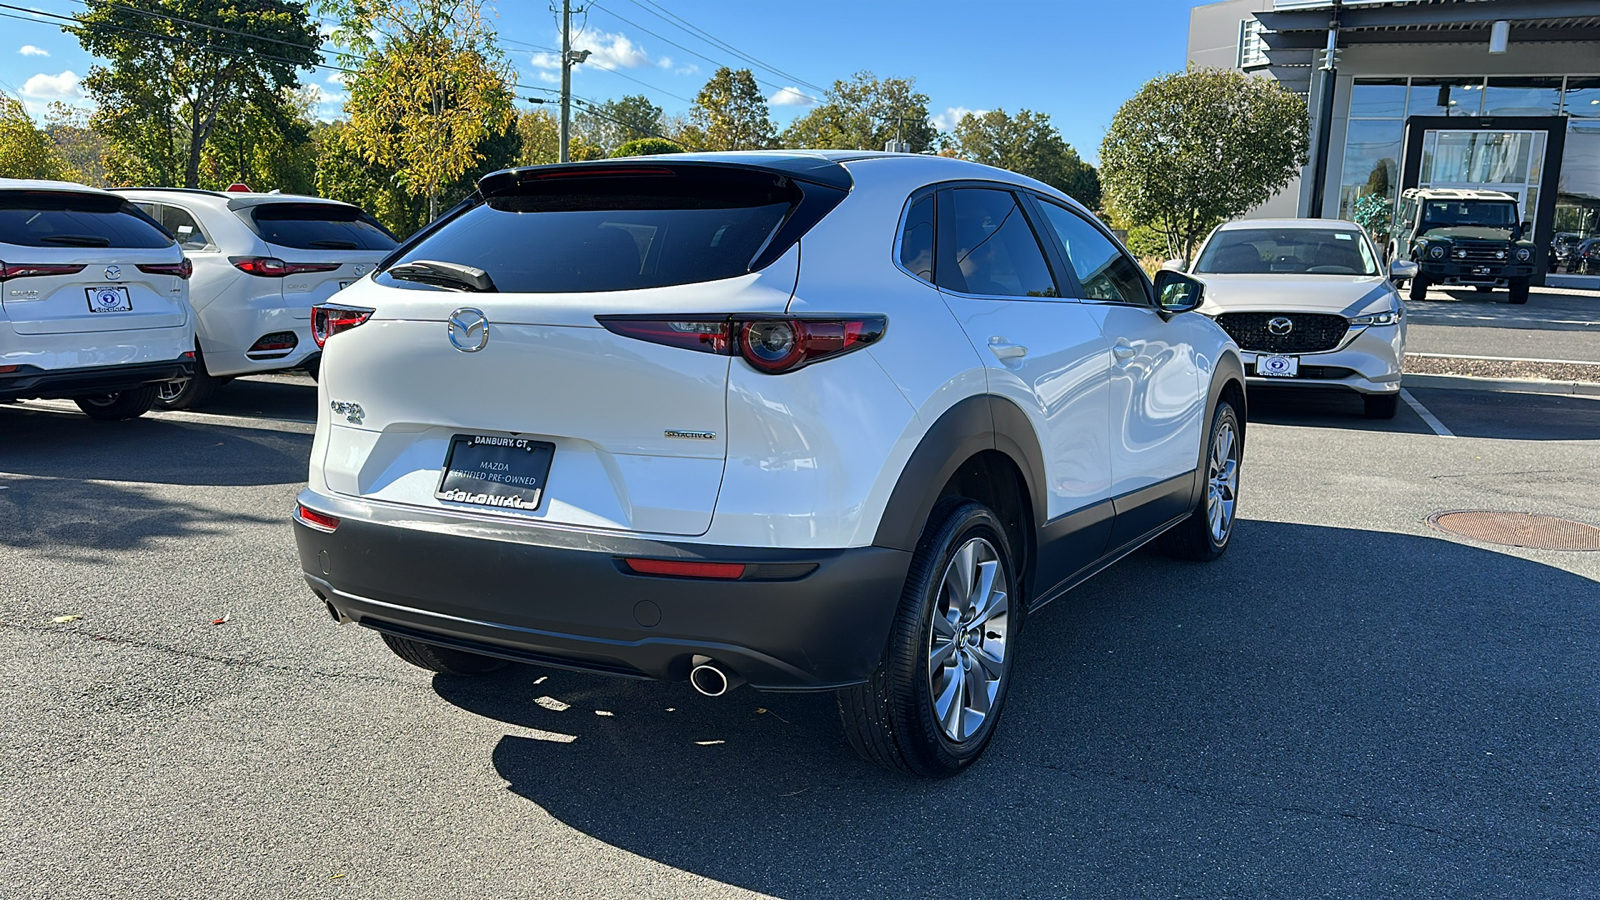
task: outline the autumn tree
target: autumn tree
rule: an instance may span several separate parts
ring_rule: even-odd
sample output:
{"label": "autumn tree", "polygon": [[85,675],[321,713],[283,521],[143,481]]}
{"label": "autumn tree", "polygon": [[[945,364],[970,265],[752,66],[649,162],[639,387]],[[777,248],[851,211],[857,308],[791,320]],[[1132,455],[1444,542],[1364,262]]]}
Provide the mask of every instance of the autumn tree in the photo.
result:
{"label": "autumn tree", "polygon": [[889,141],[899,140],[906,142],[911,152],[921,153],[933,149],[937,134],[928,114],[928,95],[915,91],[915,79],[877,78],[871,71],[862,71],[847,80],[837,80],[827,92],[824,102],[793,122],[780,138],[784,147],[812,149],[857,149],[882,150]]}
{"label": "autumn tree", "polygon": [[623,144],[636,139],[661,135],[664,111],[643,95],[627,95],[618,100],[609,100],[602,103],[580,108],[574,120],[574,132],[609,155]]}
{"label": "autumn tree", "polygon": [[37,127],[21,101],[7,94],[0,93],[0,177],[16,178],[59,179],[64,177],[64,167],[47,136]]}
{"label": "autumn tree", "polygon": [[441,191],[485,159],[479,145],[509,132],[515,120],[511,91],[512,73],[483,14],[483,0],[331,0],[328,6],[341,22],[334,38],[349,50],[356,68],[346,81],[348,125],[341,137],[365,162],[392,171],[399,184],[412,196],[426,198],[429,218],[438,215]]}
{"label": "autumn tree", "polygon": [[109,185],[105,163],[106,145],[105,137],[91,127],[91,112],[84,108],[57,101],[51,103],[47,109],[43,131],[47,135],[71,180],[95,187],[105,187]]}
{"label": "autumn tree", "polygon": [[1109,211],[1133,224],[1150,226],[1168,237],[1172,251],[1187,263],[1196,243],[1216,225],[1239,216],[1270,198],[1296,176],[1307,159],[1308,123],[1306,103],[1275,81],[1229,70],[1196,68],[1152,79],[1118,110],[1102,144],[1100,174]]}
{"label": "autumn tree", "polygon": [[116,3],[93,3],[74,16],[78,24],[69,28],[85,50],[106,64],[92,66],[82,85],[97,107],[92,126],[107,140],[110,177],[115,182],[199,187],[201,162],[208,143],[219,129],[239,126],[224,115],[226,110],[250,104],[273,112],[267,119],[275,122],[286,91],[298,85],[298,71],[317,63],[320,38],[305,2],[266,0],[238,3],[209,0],[120,0]]}
{"label": "autumn tree", "polygon": [[733,70],[726,66],[719,68],[697,95],[690,116],[702,139],[703,148],[709,150],[738,150],[767,149],[774,144],[775,127],[771,120],[767,102],[749,69]]}
{"label": "autumn tree", "polygon": [[670,139],[651,137],[646,137],[626,142],[614,150],[612,154],[613,158],[681,153],[685,148]]}
{"label": "autumn tree", "polygon": [[1091,209],[1099,207],[1101,191],[1098,176],[1094,168],[1082,160],[1051,123],[1048,115],[1024,109],[1013,117],[1003,110],[967,114],[956,125],[950,143],[958,157],[1026,175],[1057,188]]}

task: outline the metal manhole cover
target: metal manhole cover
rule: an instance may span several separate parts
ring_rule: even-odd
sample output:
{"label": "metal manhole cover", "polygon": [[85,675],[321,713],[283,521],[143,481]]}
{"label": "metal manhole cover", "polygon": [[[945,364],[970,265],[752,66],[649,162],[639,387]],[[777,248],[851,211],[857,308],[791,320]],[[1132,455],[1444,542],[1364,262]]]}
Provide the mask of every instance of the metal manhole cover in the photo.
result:
{"label": "metal manhole cover", "polygon": [[1428,518],[1428,523],[1439,530],[1480,541],[1523,548],[1566,551],[1600,551],[1600,528],[1580,522],[1551,516],[1481,510],[1464,510],[1435,513]]}

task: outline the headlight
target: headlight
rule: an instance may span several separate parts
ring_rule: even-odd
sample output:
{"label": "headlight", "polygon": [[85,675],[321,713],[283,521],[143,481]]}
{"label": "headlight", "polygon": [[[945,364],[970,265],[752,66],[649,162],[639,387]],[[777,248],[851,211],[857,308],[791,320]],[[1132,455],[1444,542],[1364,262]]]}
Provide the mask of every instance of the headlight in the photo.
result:
{"label": "headlight", "polygon": [[1429,248],[1428,254],[1431,258],[1440,259],[1444,257],[1445,253],[1444,247],[1437,245],[1435,245]]}
{"label": "headlight", "polygon": [[1403,318],[1403,314],[1399,309],[1378,314],[1356,317],[1349,320],[1351,325],[1367,325],[1380,326],[1397,324]]}
{"label": "headlight", "polygon": [[1520,261],[1525,261],[1529,260],[1531,256],[1531,252],[1529,248],[1524,247],[1522,248],[1518,248],[1515,252],[1516,258]]}

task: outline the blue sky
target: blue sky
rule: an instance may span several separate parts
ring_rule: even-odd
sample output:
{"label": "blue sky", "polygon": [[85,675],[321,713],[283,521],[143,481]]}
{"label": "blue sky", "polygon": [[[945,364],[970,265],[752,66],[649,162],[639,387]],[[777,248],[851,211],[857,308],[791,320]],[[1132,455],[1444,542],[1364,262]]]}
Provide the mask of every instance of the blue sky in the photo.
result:
{"label": "blue sky", "polygon": [[[574,19],[584,29],[573,46],[594,51],[590,61],[575,70],[574,93],[598,101],[642,92],[669,113],[681,113],[719,63],[753,67],[780,127],[802,113],[835,80],[864,69],[883,77],[912,77],[927,96],[937,125],[948,128],[963,110],[1031,109],[1049,114],[1068,141],[1091,161],[1115,109],[1149,77],[1183,68],[1189,11],[1198,0],[1150,0],[1027,2],[852,2],[816,0],[801,5],[742,0],[602,0]],[[37,115],[54,99],[83,103],[77,82],[96,61],[48,20],[0,18],[0,89],[22,97]],[[528,96],[555,96],[535,89],[556,87],[555,56],[539,48],[559,47],[557,18],[542,0],[506,0],[493,7],[493,21]],[[333,71],[319,70],[304,77],[324,93],[323,117],[337,117],[343,91]],[[84,8],[80,0],[15,2],[46,13],[70,14]],[[718,47],[666,15],[666,11],[721,41]],[[785,74],[751,65],[726,48],[731,47]]]}

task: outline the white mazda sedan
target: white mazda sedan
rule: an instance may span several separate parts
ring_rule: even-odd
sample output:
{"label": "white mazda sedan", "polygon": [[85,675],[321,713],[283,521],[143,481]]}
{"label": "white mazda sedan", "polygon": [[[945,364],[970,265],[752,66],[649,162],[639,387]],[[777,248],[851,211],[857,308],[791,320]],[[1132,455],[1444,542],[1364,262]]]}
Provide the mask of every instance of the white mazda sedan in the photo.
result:
{"label": "white mazda sedan", "polygon": [[[1365,232],[1353,223],[1324,219],[1238,221],[1218,227],[1201,248],[1191,272],[1207,285],[1201,312],[1213,318],[1240,346],[1251,387],[1306,388],[1352,392],[1362,396],[1367,417],[1393,419],[1398,406],[1406,327],[1404,303]],[[1414,275],[1415,264],[1397,261],[1394,277]]]}
{"label": "white mazda sedan", "polygon": [[317,307],[311,324],[325,346],[309,483],[293,516],[303,574],[334,619],[374,628],[401,658],[434,671],[476,675],[513,662],[680,682],[715,697],[744,682],[761,691],[835,691],[846,734],[863,757],[915,775],[948,776],[979,758],[1001,717],[1026,617],[1135,549],[1159,537],[1174,555],[1203,562],[1222,555],[1233,533],[1246,419],[1243,367],[1228,335],[1195,309],[1201,284],[1178,272],[1151,279],[1092,214],[1049,186],[997,169],[941,157],[834,151],[678,155],[507,170],[484,177],[475,196],[404,245],[374,273]]}

